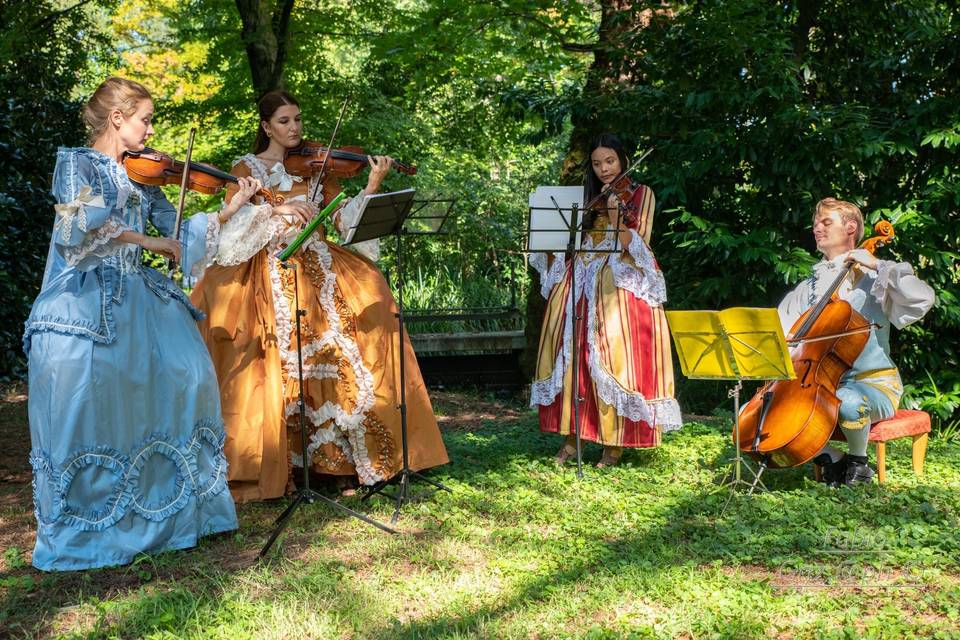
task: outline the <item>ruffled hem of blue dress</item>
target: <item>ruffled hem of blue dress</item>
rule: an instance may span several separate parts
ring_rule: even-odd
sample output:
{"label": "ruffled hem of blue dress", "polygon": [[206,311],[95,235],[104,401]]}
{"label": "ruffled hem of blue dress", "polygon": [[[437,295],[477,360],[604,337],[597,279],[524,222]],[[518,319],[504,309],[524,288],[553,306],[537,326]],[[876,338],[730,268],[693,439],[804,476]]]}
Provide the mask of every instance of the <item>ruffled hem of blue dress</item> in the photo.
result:
{"label": "ruffled hem of blue dress", "polygon": [[[58,496],[60,511],[59,521],[68,527],[90,531],[101,531],[117,523],[126,513],[133,496],[129,483],[123,481],[130,462],[128,458],[115,449],[105,446],[87,448],[75,455],[60,476]],[[119,477],[103,509],[97,510],[72,507],[67,498],[67,494],[78,472],[90,466],[98,466],[113,472]]]}
{"label": "ruffled hem of blue dress", "polygon": [[[61,526],[81,531],[103,531],[116,524],[130,511],[151,522],[161,522],[173,517],[194,499],[201,506],[227,490],[227,464],[223,449],[225,438],[221,421],[206,416],[197,420],[188,441],[154,432],[127,454],[107,446],[88,447],[71,454],[63,466],[53,464],[47,451],[35,449],[30,452],[30,462],[33,469],[34,507],[39,529],[46,530]],[[82,470],[95,465],[117,476],[110,496],[97,508],[82,507],[71,505],[68,495],[77,476]],[[140,490],[138,482],[144,467],[154,454],[160,454],[177,467],[172,490],[161,500],[162,504],[151,504]],[[211,446],[208,473],[202,471],[200,461],[204,442]],[[55,497],[46,514],[38,498],[40,489]]]}
{"label": "ruffled hem of blue dress", "polygon": [[116,554],[96,559],[92,559],[88,562],[71,562],[31,563],[35,568],[42,571],[70,571],[96,569],[127,565],[134,561],[137,556],[145,554],[155,554],[186,549],[195,547],[203,537],[236,530],[238,525],[235,519],[233,521],[211,526],[195,535],[186,536],[169,542],[161,547],[148,552],[140,551],[122,554]]}

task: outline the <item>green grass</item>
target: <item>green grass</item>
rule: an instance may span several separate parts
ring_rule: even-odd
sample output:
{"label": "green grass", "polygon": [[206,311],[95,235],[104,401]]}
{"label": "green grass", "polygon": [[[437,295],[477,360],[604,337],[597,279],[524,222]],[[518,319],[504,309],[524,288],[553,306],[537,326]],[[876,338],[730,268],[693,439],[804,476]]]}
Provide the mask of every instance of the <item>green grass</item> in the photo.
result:
{"label": "green grass", "polygon": [[[808,468],[770,473],[765,477],[773,493],[733,499],[724,513],[727,493],[715,486],[729,454],[725,423],[687,424],[682,432],[666,436],[660,450],[627,452],[623,466],[599,472],[590,465],[583,480],[550,462],[559,440],[537,432],[535,414],[512,406],[507,420],[458,423],[464,404],[438,403],[452,464],[431,474],[453,489],[405,509],[400,522],[403,535],[389,536],[317,504],[299,511],[268,565],[253,562],[282,504],[242,506],[240,532],[205,542],[197,549],[145,558],[128,568],[46,576],[24,566],[22,550],[6,548],[0,580],[0,628],[12,637],[291,638],[763,638],[960,637],[960,588],[958,520],[960,509],[960,446],[932,441],[925,477],[916,478],[910,469],[909,444],[900,441],[888,447],[888,485],[832,491],[811,481]],[[381,520],[390,519],[390,504],[377,501],[360,507]],[[7,500],[0,514],[4,528],[14,519],[30,523],[29,514],[13,513]],[[599,459],[599,447],[586,447],[587,461]],[[491,413],[497,406],[478,398]]]}

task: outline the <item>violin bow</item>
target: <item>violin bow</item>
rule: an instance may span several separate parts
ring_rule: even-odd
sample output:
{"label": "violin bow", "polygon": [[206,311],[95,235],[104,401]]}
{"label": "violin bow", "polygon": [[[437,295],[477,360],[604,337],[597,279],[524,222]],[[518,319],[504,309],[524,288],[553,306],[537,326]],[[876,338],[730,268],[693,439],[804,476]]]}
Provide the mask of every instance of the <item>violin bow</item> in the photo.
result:
{"label": "violin bow", "polygon": [[[192,153],[196,131],[196,127],[192,127],[189,134],[188,146],[186,153],[180,190],[178,204],[173,232],[173,239],[179,242],[183,212],[189,183],[189,177]],[[174,260],[168,259],[168,268],[171,278],[175,278]]]}
{"label": "violin bow", "polygon": [[322,184],[326,165],[331,155],[334,143],[346,111],[349,101],[349,94],[344,99],[339,116],[331,136],[330,141],[327,147],[327,153],[324,157],[317,179],[314,185],[313,193],[311,195],[311,202],[316,202],[317,191]]}
{"label": "violin bow", "polygon": [[[649,147],[644,151],[642,155],[638,158],[625,170],[613,179],[610,184],[615,184],[620,180],[637,169],[645,158],[653,152],[654,147]],[[592,200],[581,208],[586,211],[593,207],[602,197],[606,197],[611,191],[606,185]]]}

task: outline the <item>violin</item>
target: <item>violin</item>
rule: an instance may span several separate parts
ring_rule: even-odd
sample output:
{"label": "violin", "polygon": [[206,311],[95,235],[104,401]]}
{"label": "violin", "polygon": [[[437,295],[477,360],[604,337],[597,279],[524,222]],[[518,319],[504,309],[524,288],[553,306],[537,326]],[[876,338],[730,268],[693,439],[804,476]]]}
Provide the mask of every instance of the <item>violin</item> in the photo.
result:
{"label": "violin", "polygon": [[[348,178],[358,175],[369,166],[369,155],[365,154],[361,148],[353,146],[335,148],[328,153],[328,148],[320,143],[311,141],[304,141],[297,147],[287,150],[284,161],[284,166],[288,173],[304,177],[310,177],[316,175],[322,168],[327,177]],[[417,167],[394,160],[392,167],[400,173],[411,176],[417,173]]]}
{"label": "violin", "polygon": [[591,211],[592,217],[589,222],[591,227],[597,214],[606,213],[607,199],[614,194],[620,202],[620,209],[623,223],[629,226],[635,226],[639,212],[639,205],[635,200],[635,194],[642,185],[633,181],[631,175],[640,165],[647,156],[654,151],[652,147],[647,150],[619,175],[608,184],[604,186],[596,196],[583,206],[584,211]]}
{"label": "violin", "polygon": [[[629,175],[624,174],[605,186],[601,193],[608,198],[612,195],[616,197],[619,202],[619,208],[622,224],[633,227],[637,222],[637,217],[639,213],[639,204],[635,198],[637,191],[642,188],[641,184],[633,181]],[[591,210],[596,214],[606,213],[607,201],[603,200],[595,205]]]}
{"label": "violin", "polygon": [[[837,424],[840,402],[836,393],[841,378],[850,369],[865,347],[874,326],[848,303],[837,296],[836,292],[855,265],[851,261],[831,284],[824,296],[795,322],[788,337],[788,344],[795,345],[791,357],[797,377],[792,380],[781,380],[765,383],[745,406],[739,418],[741,450],[760,460],[763,466],[778,468],[798,466],[812,459],[830,439]],[[888,221],[880,221],[874,228],[875,235],[861,246],[872,254],[895,237],[893,226]],[[737,441],[736,425],[733,436]]]}
{"label": "violin", "polygon": [[[182,184],[184,163],[165,153],[146,147],[138,152],[125,151],[122,163],[130,179],[140,184],[159,186],[170,184]],[[196,192],[212,195],[224,188],[227,182],[238,183],[238,178],[211,165],[190,161],[187,188]],[[266,198],[269,203],[275,205],[283,204],[283,196],[275,196],[267,188],[262,188],[258,193]]]}
{"label": "violin", "polygon": [[[322,179],[322,200],[324,205],[329,203],[342,189],[340,179],[358,176],[369,164],[369,155],[363,153],[362,148],[353,146],[335,148],[328,154],[328,147],[318,142],[304,141],[297,147],[287,150],[284,161],[284,167],[289,174],[305,177],[313,177],[322,171],[324,175]],[[415,175],[418,168],[394,160],[392,167],[397,171],[406,175]]]}

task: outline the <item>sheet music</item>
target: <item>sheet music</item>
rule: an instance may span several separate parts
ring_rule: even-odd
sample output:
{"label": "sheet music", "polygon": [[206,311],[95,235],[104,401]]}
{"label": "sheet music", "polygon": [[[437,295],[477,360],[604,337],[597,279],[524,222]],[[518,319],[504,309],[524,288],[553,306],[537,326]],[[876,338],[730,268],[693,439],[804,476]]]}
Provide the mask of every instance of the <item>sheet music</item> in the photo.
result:
{"label": "sheet music", "polygon": [[[569,240],[569,222],[573,203],[581,206],[584,202],[584,188],[580,186],[540,186],[528,196],[530,208],[528,246],[528,251],[559,252],[566,251]],[[581,243],[581,231],[576,232],[575,248],[579,250]],[[583,212],[578,213],[579,225],[582,224]],[[554,199],[560,207],[562,214],[555,208]]]}
{"label": "sheet music", "polygon": [[752,380],[793,379],[795,375],[776,309],[735,307],[720,311],[667,311],[666,314],[683,372],[688,378],[709,379],[733,379]]}

